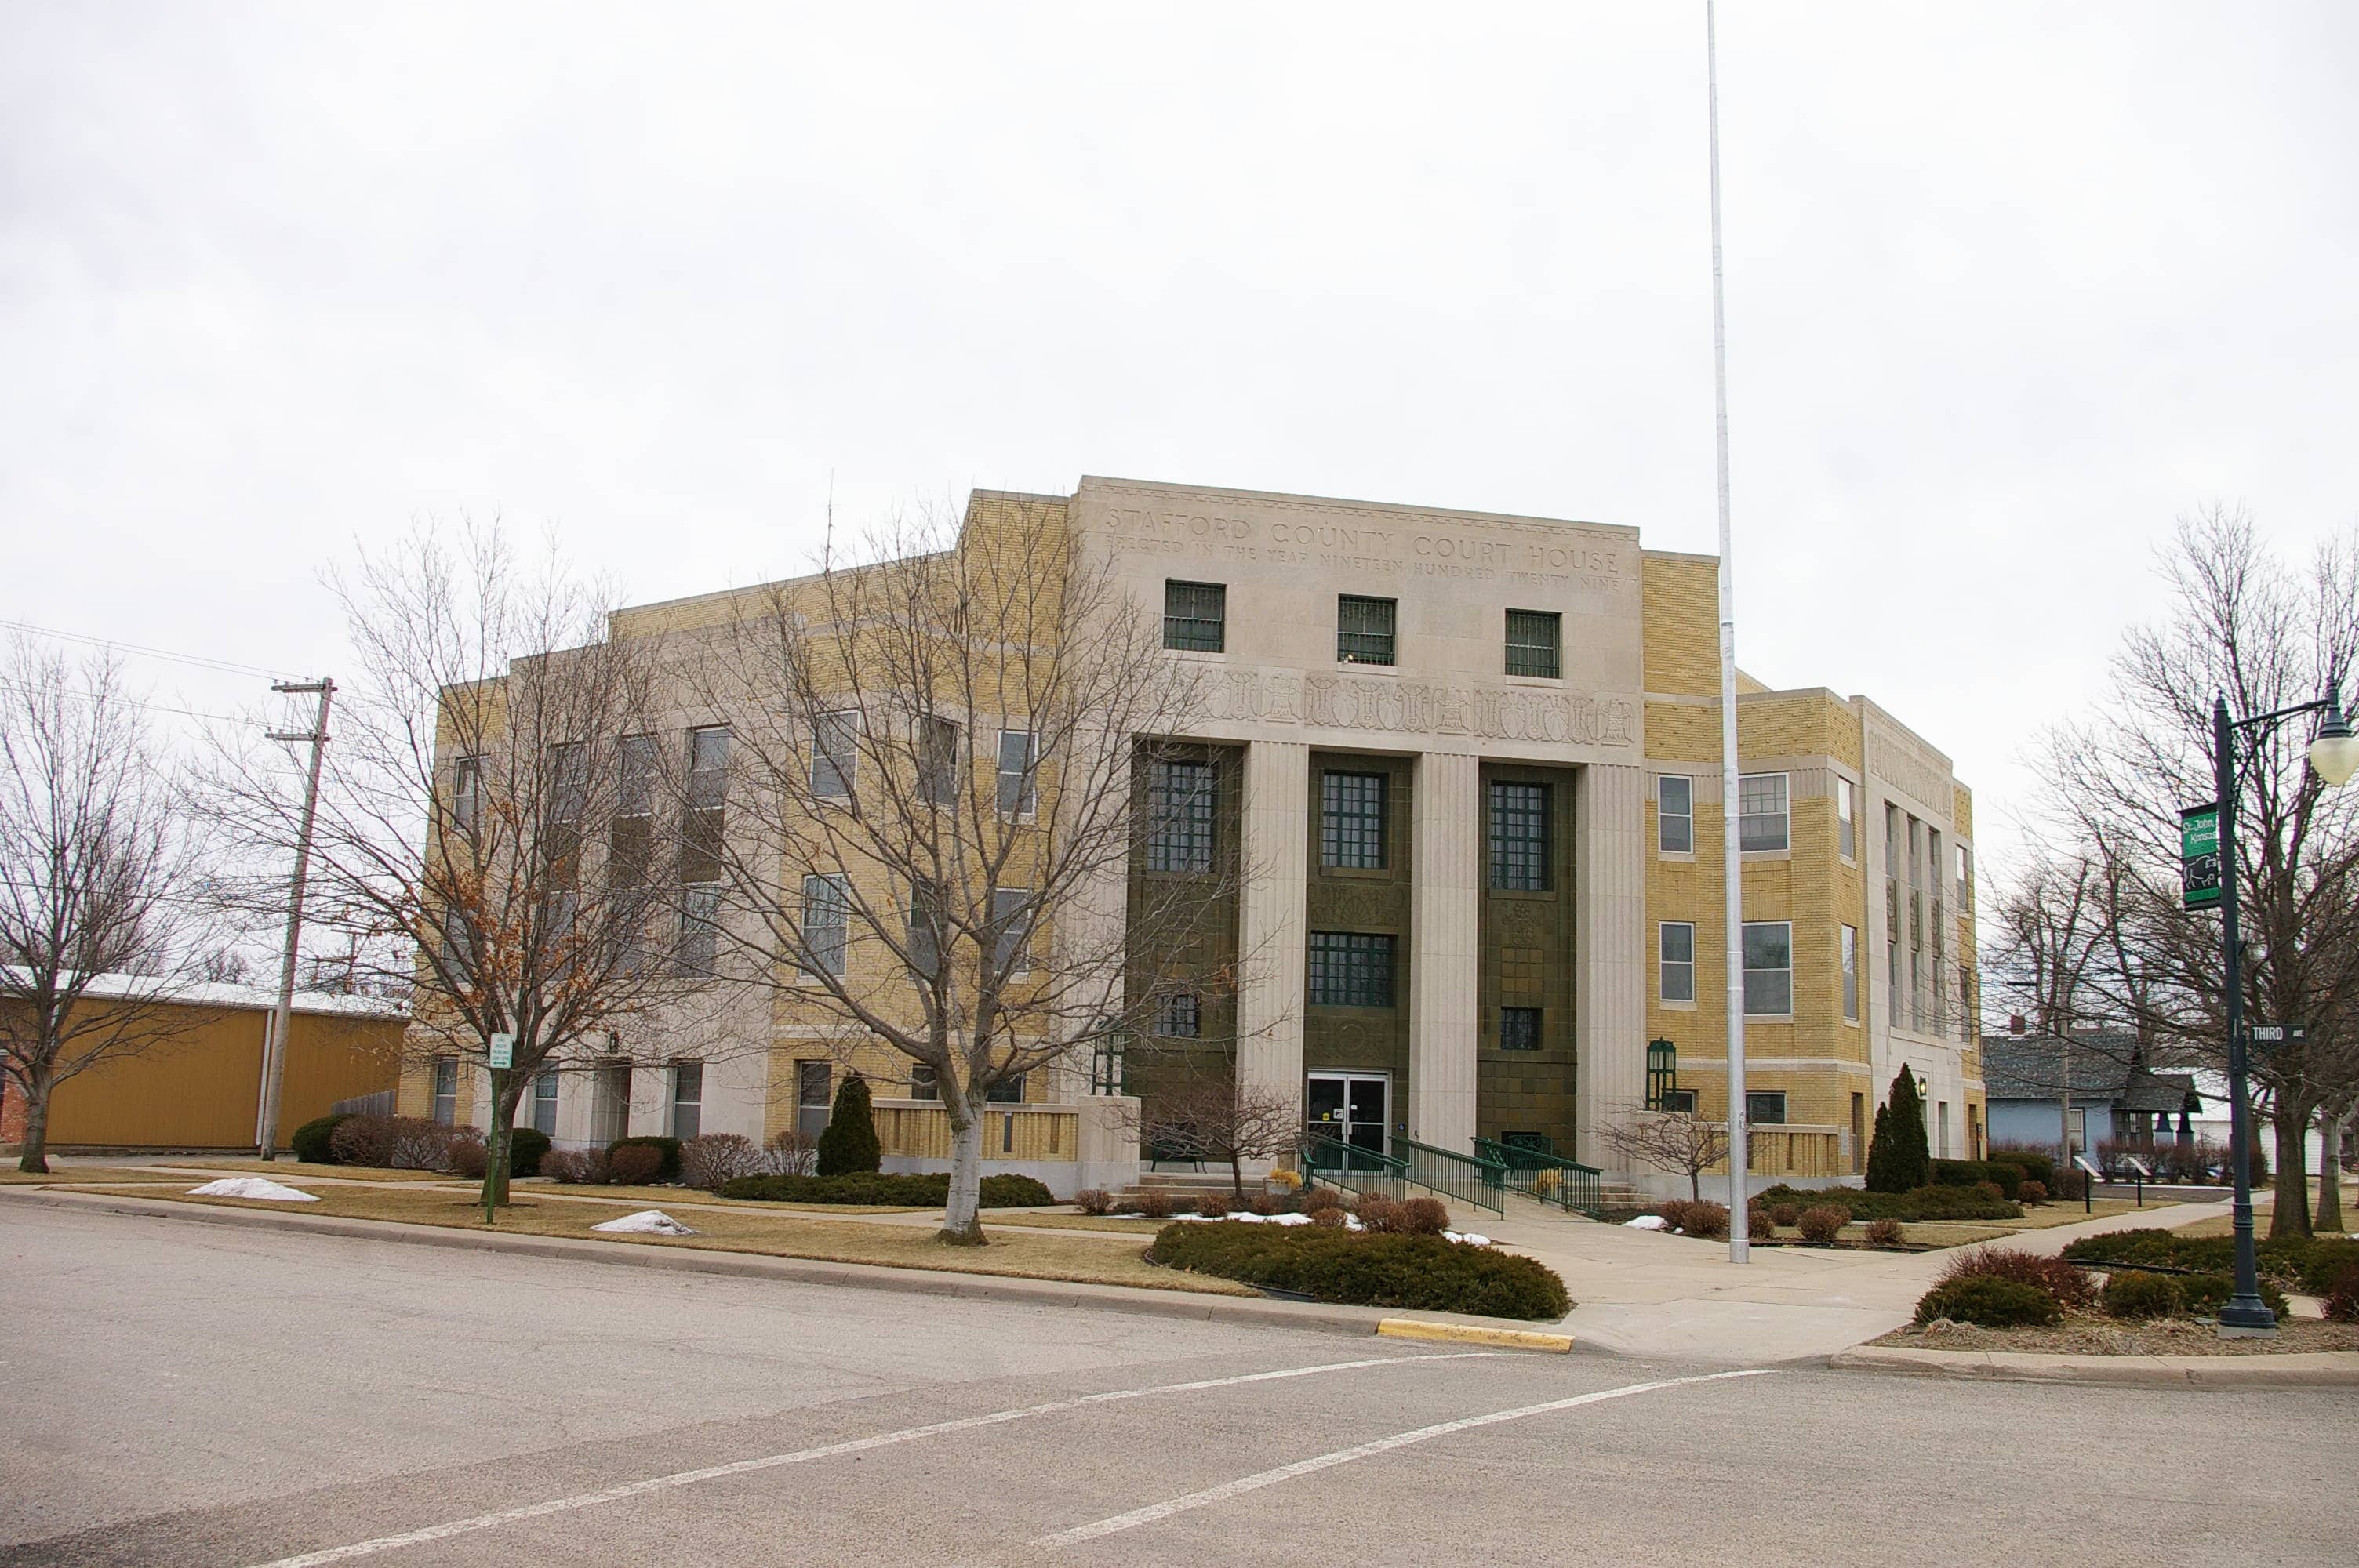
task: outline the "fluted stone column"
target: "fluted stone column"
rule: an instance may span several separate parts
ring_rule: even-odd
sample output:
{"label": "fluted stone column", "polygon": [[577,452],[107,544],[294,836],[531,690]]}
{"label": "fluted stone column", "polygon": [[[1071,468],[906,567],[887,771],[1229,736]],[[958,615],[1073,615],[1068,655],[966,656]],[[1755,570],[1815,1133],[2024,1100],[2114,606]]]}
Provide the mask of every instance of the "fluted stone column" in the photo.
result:
{"label": "fluted stone column", "polygon": [[1275,1088],[1299,1100],[1303,1087],[1303,1016],[1306,968],[1305,900],[1309,833],[1307,743],[1255,741],[1245,750],[1241,871],[1245,881],[1240,903],[1237,1074],[1240,1087]]}
{"label": "fluted stone column", "polygon": [[1410,1079],[1406,1118],[1413,1139],[1446,1149],[1465,1152],[1476,1130],[1477,991],[1483,837],[1478,758],[1470,754],[1427,752],[1418,760],[1415,787],[1413,911],[1411,923]]}
{"label": "fluted stone column", "polygon": [[1592,765],[1583,768],[1577,785],[1578,990],[1577,1084],[1580,1160],[1603,1165],[1604,1152],[1595,1134],[1599,1124],[1644,1102],[1647,975],[1644,771],[1636,765]]}

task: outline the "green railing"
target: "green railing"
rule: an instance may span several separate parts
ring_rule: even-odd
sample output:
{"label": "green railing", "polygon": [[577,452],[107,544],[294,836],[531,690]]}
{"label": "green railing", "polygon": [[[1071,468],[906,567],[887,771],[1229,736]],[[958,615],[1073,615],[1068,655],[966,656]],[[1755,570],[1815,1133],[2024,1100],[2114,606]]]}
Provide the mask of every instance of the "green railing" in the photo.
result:
{"label": "green railing", "polygon": [[1553,1154],[1477,1137],[1472,1141],[1477,1154],[1506,1167],[1507,1189],[1519,1195],[1571,1211],[1594,1216],[1602,1211],[1602,1171]]}
{"label": "green railing", "polygon": [[1405,1163],[1382,1152],[1346,1143],[1314,1134],[1305,1138],[1298,1156],[1307,1186],[1322,1180],[1345,1190],[1371,1194],[1397,1199],[1404,1196],[1408,1174]]}
{"label": "green railing", "polygon": [[1404,1174],[1408,1181],[1460,1203],[1504,1215],[1504,1202],[1510,1168],[1497,1159],[1470,1157],[1396,1135],[1389,1140],[1391,1152],[1405,1167]]}

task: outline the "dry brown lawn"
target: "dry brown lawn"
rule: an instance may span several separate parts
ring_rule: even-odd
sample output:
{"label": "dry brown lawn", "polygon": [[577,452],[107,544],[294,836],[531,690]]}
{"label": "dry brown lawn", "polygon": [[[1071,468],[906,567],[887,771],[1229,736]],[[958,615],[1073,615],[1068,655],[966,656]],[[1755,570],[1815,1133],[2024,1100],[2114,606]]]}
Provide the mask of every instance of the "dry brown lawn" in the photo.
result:
{"label": "dry brown lawn", "polygon": [[[1207,1293],[1252,1295],[1250,1288],[1217,1279],[1154,1267],[1143,1261],[1137,1243],[1109,1238],[1040,1233],[1034,1228],[994,1227],[993,1245],[974,1249],[942,1246],[923,1227],[818,1219],[746,1206],[688,1210],[674,1216],[701,1233],[694,1238],[600,1234],[590,1228],[617,1213],[613,1205],[548,1201],[542,1193],[527,1192],[501,1212],[495,1228],[506,1233],[563,1237],[622,1245],[669,1246],[931,1271],[1136,1286]],[[225,1198],[200,1198],[134,1185],[102,1190],[201,1205],[482,1229],[482,1209],[460,1192],[389,1186],[313,1186],[320,1202],[301,1205]],[[668,1200],[685,1208],[679,1188],[659,1189]]]}
{"label": "dry brown lawn", "polygon": [[144,1163],[178,1172],[196,1173],[263,1173],[282,1181],[309,1179],[386,1183],[407,1183],[454,1180],[448,1173],[417,1170],[311,1163],[288,1159],[267,1162],[253,1157],[158,1156]]}
{"label": "dry brown lawn", "polygon": [[0,1184],[65,1185],[82,1184],[114,1184],[148,1181],[169,1182],[179,1179],[164,1173],[126,1167],[54,1165],[49,1173],[24,1173],[12,1164],[0,1171]]}
{"label": "dry brown lawn", "polygon": [[1091,1230],[1152,1237],[1169,1221],[1146,1219],[1138,1217],[1110,1216],[1099,1217],[1052,1210],[1004,1210],[987,1212],[990,1224],[1044,1229]]}

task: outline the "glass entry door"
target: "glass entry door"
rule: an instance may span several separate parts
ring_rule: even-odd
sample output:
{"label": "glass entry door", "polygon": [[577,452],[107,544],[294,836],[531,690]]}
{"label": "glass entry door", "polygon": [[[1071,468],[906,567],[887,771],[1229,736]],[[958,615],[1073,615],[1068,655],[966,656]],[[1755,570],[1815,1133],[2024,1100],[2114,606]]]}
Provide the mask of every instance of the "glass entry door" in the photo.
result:
{"label": "glass entry door", "polygon": [[[1308,1075],[1306,1103],[1309,1130],[1312,1134],[1381,1156],[1387,1151],[1388,1079],[1385,1075],[1340,1072],[1314,1072]],[[1376,1169],[1381,1162],[1370,1160],[1365,1168]]]}

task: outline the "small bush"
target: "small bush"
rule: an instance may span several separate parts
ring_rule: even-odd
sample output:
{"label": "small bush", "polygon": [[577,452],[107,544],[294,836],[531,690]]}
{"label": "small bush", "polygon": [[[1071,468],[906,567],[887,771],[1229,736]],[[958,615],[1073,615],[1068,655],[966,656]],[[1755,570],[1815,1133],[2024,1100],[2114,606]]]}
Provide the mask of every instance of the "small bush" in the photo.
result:
{"label": "small bush", "polygon": [[1366,1231],[1381,1234],[1404,1234],[1405,1230],[1400,1203],[1382,1196],[1364,1195],[1354,1206],[1355,1216]]}
{"label": "small bush", "polygon": [[1880,1248],[1897,1248],[1904,1242],[1904,1228],[1901,1221],[1886,1217],[1872,1220],[1865,1226],[1864,1238],[1870,1245]]}
{"label": "small bush", "polygon": [[1150,1187],[1142,1189],[1137,1198],[1138,1212],[1147,1218],[1166,1219],[1177,1211],[1177,1200],[1171,1192],[1162,1188]]}
{"label": "small bush", "polygon": [[1873,1192],[1845,1187],[1801,1190],[1781,1184],[1767,1190],[1757,1201],[1773,1206],[1791,1202],[1799,1207],[1829,1206],[1843,1207],[1851,1219],[1862,1221],[1888,1217],[1910,1223],[1935,1220],[2020,1218],[2023,1213],[2018,1204],[1974,1187],[1929,1185],[1903,1193]]}
{"label": "small bush", "polygon": [[570,1184],[602,1184],[607,1180],[607,1162],[603,1149],[593,1148],[586,1150],[553,1150],[542,1158],[541,1173],[558,1182]]}
{"label": "small bush", "polygon": [[1834,1242],[1848,1219],[1846,1211],[1827,1205],[1803,1209],[1798,1218],[1798,1227],[1804,1240],[1823,1246]]}
{"label": "small bush", "polygon": [[2025,1179],[2038,1181],[2045,1186],[2052,1184],[2054,1173],[2054,1160],[2051,1152],[2021,1146],[1993,1146],[1987,1153],[1987,1162],[2013,1164],[2024,1172]]}
{"label": "small bush", "polygon": [[454,1129],[428,1118],[397,1117],[391,1119],[391,1132],[386,1163],[393,1168],[437,1171],[449,1168]]}
{"label": "small bush", "polygon": [[1723,1237],[1728,1233],[1729,1217],[1726,1206],[1710,1201],[1674,1200],[1659,1206],[1658,1212],[1667,1222],[1683,1234],[1691,1237],[1708,1238]]}
{"label": "small bush", "polygon": [[875,1129],[871,1096],[866,1080],[857,1074],[847,1075],[837,1089],[828,1124],[817,1141],[816,1173],[822,1177],[880,1172],[882,1147]]}
{"label": "small bush", "polygon": [[2017,1249],[1986,1246],[1969,1249],[1951,1257],[1939,1277],[1942,1281],[1974,1277],[2006,1279],[2040,1287],[2065,1307],[2086,1307],[2095,1300],[2098,1283],[2090,1273],[2062,1258],[2039,1256]]}
{"label": "small bush", "polygon": [[2359,1266],[2359,1240],[2321,1238],[2313,1239],[2304,1250],[2293,1277],[2305,1292],[2323,1296],[2331,1292],[2346,1272]]}
{"label": "small bush", "polygon": [[762,1173],[766,1162],[762,1150],[748,1139],[734,1133],[701,1134],[681,1143],[679,1160],[680,1180],[688,1187],[717,1194],[726,1182],[743,1176]]}
{"label": "small bush", "polygon": [[1315,1207],[1306,1211],[1315,1226],[1332,1229],[1341,1229],[1346,1227],[1347,1212],[1339,1206]]}
{"label": "small bush", "polygon": [[1790,1228],[1797,1225],[1799,1213],[1799,1206],[1790,1202],[1780,1202],[1769,1206],[1767,1211],[1776,1226]]}
{"label": "small bush", "polygon": [[530,1176],[539,1173],[541,1164],[550,1150],[551,1141],[548,1135],[532,1127],[510,1128],[506,1141],[509,1173],[513,1177]]}
{"label": "small bush", "polygon": [[816,1140],[792,1127],[773,1134],[764,1147],[763,1173],[785,1175],[815,1174]]}
{"label": "small bush", "polygon": [[[2227,1272],[2203,1272],[2178,1278],[2182,1312],[2190,1316],[2215,1318],[2234,1295],[2234,1275]],[[2287,1315],[2289,1309],[2284,1293],[2265,1279],[2257,1281],[2260,1298],[2280,1319]]]}
{"label": "small bush", "polygon": [[2183,1295],[2179,1281],[2171,1276],[2140,1271],[2126,1271],[2111,1275],[2101,1296],[2104,1310],[2108,1315],[2125,1320],[2150,1320],[2179,1315],[2183,1306]]}
{"label": "small bush", "polygon": [[1201,1217],[1212,1219],[1223,1219],[1230,1211],[1230,1200],[1225,1195],[1207,1194],[1198,1198],[1195,1207]]}
{"label": "small bush", "polygon": [[1936,1159],[1932,1163],[1932,1185],[1975,1187],[1986,1183],[1991,1184],[2001,1197],[2016,1199],[2026,1173],[2021,1165],[2003,1161],[1975,1162]]}
{"label": "small bush", "polygon": [[2082,1202],[2087,1195],[2089,1181],[2086,1173],[2071,1168],[2060,1173],[2048,1184],[2055,1201]]}
{"label": "small bush", "polygon": [[1315,1215],[1323,1210],[1332,1209],[1340,1212],[1345,1208],[1345,1200],[1342,1192],[1331,1187],[1311,1188],[1301,1199],[1303,1211]]}
{"label": "small bush", "polygon": [[1353,1232],[1334,1228],[1201,1224],[1167,1227],[1156,1238],[1151,1257],[1162,1266],[1216,1275],[1327,1302],[1535,1320],[1559,1320],[1572,1307],[1560,1278],[1534,1260],[1422,1235]]}
{"label": "small bush", "polygon": [[1112,1213],[1114,1201],[1113,1195],[1104,1189],[1082,1189],[1075,1194],[1074,1204],[1076,1208],[1084,1215],[1103,1217]]}
{"label": "small bush", "polygon": [[[758,1174],[724,1182],[720,1196],[730,1199],[832,1205],[849,1205],[920,1208],[943,1206],[947,1202],[950,1178],[946,1173],[897,1174],[858,1173],[837,1176]],[[980,1184],[979,1203],[984,1208],[1052,1206],[1057,1201],[1045,1185],[1033,1177],[1012,1173],[984,1176]]]}
{"label": "small bush", "polygon": [[1257,1216],[1267,1217],[1287,1211],[1285,1204],[1277,1196],[1266,1193],[1253,1195],[1248,1204],[1248,1211]]}
{"label": "small bush", "polygon": [[663,1167],[663,1151],[647,1144],[622,1141],[609,1147],[606,1157],[608,1183],[623,1185],[650,1184],[656,1182]]}
{"label": "small bush", "polygon": [[2019,1184],[2017,1197],[2019,1203],[2025,1206],[2043,1205],[2049,1201],[2049,1195],[2048,1189],[2042,1182],[2027,1176]]}
{"label": "small bush", "polygon": [[645,1148],[654,1151],[658,1157],[653,1174],[647,1179],[652,1182],[674,1182],[679,1180],[681,1141],[667,1136],[641,1135],[618,1140],[608,1145],[610,1164],[620,1151],[629,1148]]}
{"label": "small bush", "polygon": [[2331,1283],[2323,1297],[2324,1314],[2328,1320],[2346,1324],[2359,1323],[2359,1264],[2345,1268]]}
{"label": "small bush", "polygon": [[385,1168],[389,1164],[394,1133],[394,1118],[381,1116],[355,1115],[344,1117],[332,1131],[329,1143],[336,1163]]}
{"label": "small bush", "polygon": [[1776,1227],[1768,1214],[1757,1206],[1747,1206],[1747,1227],[1748,1239],[1756,1241],[1767,1241],[1773,1238]]}
{"label": "small bush", "polygon": [[1916,1321],[1921,1325],[1941,1320],[1989,1327],[2051,1325],[2060,1320],[2062,1311],[2055,1299],[2039,1287],[2018,1281],[1986,1275],[1975,1275],[1940,1281],[1920,1298],[1916,1310]]}
{"label": "small bush", "polygon": [[488,1173],[489,1155],[485,1139],[479,1130],[467,1128],[455,1130],[447,1141],[447,1165],[452,1173],[466,1180],[481,1180]]}
{"label": "small bush", "polygon": [[336,1162],[332,1144],[332,1134],[336,1127],[350,1118],[351,1113],[332,1113],[306,1122],[294,1130],[288,1141],[290,1148],[298,1160],[304,1162],[324,1164]]}
{"label": "small bush", "polygon": [[1446,1204],[1437,1198],[1419,1196],[1404,1200],[1401,1205],[1401,1227],[1404,1233],[1414,1235],[1439,1235],[1451,1227],[1451,1217]]}

